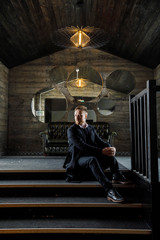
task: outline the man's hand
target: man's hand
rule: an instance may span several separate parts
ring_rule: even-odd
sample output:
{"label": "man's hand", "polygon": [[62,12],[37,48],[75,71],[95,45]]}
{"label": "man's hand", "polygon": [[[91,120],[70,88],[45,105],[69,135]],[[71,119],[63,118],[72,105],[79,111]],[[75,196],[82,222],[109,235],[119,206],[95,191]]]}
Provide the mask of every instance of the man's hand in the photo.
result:
{"label": "man's hand", "polygon": [[114,147],[107,147],[102,149],[102,154],[104,155],[111,156],[115,156],[116,152],[116,148]]}

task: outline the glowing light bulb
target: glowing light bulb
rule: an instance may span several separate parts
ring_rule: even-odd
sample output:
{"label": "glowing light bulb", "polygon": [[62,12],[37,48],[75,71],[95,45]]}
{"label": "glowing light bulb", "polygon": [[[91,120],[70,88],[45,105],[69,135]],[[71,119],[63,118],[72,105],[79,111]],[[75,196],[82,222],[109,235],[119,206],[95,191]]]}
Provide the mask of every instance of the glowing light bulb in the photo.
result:
{"label": "glowing light bulb", "polygon": [[82,47],[82,32],[80,31],[78,31],[79,39],[79,46],[77,47]]}
{"label": "glowing light bulb", "polygon": [[80,78],[78,82],[78,87],[82,87],[82,82]]}
{"label": "glowing light bulb", "polygon": [[78,28],[75,34],[73,36],[72,35],[70,39],[73,44],[78,48],[82,48],[86,46],[89,42],[90,41],[90,37],[82,30],[84,29],[80,29]]}

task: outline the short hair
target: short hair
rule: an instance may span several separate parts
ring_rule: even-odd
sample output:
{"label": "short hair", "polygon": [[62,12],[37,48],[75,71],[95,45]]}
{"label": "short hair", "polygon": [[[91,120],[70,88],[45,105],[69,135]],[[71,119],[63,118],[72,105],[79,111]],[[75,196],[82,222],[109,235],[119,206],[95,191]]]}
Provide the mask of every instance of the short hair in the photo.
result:
{"label": "short hair", "polygon": [[74,114],[76,110],[86,111],[84,112],[88,113],[88,110],[86,106],[80,105],[76,107],[74,111]]}

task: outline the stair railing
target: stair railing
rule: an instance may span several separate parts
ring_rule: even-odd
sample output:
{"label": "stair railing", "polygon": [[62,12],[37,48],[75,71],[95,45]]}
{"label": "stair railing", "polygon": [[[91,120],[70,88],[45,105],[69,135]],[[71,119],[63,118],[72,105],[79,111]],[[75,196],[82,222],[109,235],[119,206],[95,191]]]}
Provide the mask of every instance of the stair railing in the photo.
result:
{"label": "stair railing", "polygon": [[132,171],[134,171],[141,177],[146,180],[150,183],[158,183],[158,158],[157,135],[157,120],[156,105],[157,107],[156,100],[156,95],[157,91],[160,91],[160,86],[156,86],[156,80],[148,80],[146,85],[146,89],[141,92],[135,96],[131,95],[130,98],[130,118],[131,140],[131,165]]}

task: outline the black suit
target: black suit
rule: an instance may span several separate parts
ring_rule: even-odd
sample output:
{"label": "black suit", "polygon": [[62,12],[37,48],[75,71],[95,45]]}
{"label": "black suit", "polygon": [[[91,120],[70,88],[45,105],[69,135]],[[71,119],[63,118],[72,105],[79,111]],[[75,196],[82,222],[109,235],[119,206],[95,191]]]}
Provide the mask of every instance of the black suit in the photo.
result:
{"label": "black suit", "polygon": [[88,127],[83,129],[79,125],[73,124],[68,130],[67,135],[68,133],[69,151],[65,161],[64,166],[66,169],[67,174],[71,179],[75,179],[80,177],[82,173],[81,169],[86,168],[90,168],[93,174],[98,181],[102,184],[106,191],[108,190],[108,187],[111,187],[108,179],[105,175],[102,169],[107,167],[111,167],[114,172],[118,171],[118,164],[115,158],[113,157],[109,157],[102,155],[102,149],[111,145],[107,142],[104,142],[97,134],[94,127],[90,125],[88,125]]}

